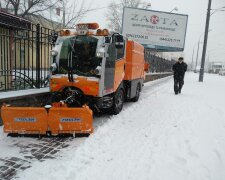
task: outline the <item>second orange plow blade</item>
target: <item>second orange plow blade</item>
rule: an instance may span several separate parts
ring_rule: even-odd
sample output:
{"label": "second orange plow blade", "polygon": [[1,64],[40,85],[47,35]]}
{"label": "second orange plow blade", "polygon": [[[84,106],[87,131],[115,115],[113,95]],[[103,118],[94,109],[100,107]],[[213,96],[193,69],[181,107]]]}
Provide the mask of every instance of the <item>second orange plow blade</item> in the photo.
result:
{"label": "second orange plow blade", "polygon": [[67,134],[84,133],[89,134],[93,132],[93,128],[92,124],[93,124],[92,110],[90,110],[88,106],[84,106],[80,108],[55,107],[54,107],[49,110],[48,119],[48,125],[53,135],[62,134]]}

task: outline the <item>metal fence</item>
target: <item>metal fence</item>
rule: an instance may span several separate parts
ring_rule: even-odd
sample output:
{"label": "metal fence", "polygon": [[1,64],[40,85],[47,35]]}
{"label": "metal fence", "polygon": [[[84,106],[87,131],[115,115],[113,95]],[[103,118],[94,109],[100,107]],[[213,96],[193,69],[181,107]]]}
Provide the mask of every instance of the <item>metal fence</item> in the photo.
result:
{"label": "metal fence", "polygon": [[148,51],[149,52],[145,52],[145,57],[146,61],[148,61],[150,65],[150,69],[149,72],[154,73],[171,72],[172,72],[172,68],[173,64],[177,61],[172,60],[168,60],[157,56],[153,54],[152,54]]}
{"label": "metal fence", "polygon": [[39,24],[35,25],[31,24],[31,26],[25,29],[11,28],[7,28],[7,26],[0,26],[0,92],[5,91],[18,90],[25,89],[46,87],[48,84],[49,71],[48,70],[50,65],[49,59],[50,51],[52,48],[55,36],[52,36],[56,33],[54,31],[40,26]]}

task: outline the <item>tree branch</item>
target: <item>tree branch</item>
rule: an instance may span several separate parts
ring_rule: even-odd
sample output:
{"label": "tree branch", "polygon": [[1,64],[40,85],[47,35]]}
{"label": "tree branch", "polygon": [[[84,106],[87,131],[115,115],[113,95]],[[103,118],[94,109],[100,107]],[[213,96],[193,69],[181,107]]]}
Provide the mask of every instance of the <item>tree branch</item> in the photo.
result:
{"label": "tree branch", "polygon": [[106,13],[107,21],[109,22],[109,26],[111,26],[112,30],[120,31],[122,24],[122,19],[123,9],[125,6],[128,7],[134,7],[136,8],[141,7],[145,9],[146,8],[148,3],[144,0],[120,0],[120,3],[117,3],[113,0],[112,0],[108,8],[108,13]]}

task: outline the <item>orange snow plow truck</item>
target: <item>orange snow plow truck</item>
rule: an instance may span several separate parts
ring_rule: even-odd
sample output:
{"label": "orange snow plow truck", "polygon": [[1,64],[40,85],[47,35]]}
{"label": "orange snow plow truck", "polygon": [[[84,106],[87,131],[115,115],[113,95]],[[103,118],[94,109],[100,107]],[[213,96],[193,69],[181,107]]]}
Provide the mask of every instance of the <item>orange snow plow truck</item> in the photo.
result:
{"label": "orange snow plow truck", "polygon": [[51,60],[52,64],[50,68],[51,73],[50,84],[51,97],[46,102],[44,107],[14,107],[3,105],[1,109],[1,114],[3,121],[5,133],[20,134],[50,134],[54,135],[63,134],[74,134],[78,133],[85,134],[89,134],[93,132],[93,112],[107,112],[111,114],[118,114],[122,110],[124,101],[138,101],[140,93],[148,66],[144,58],[144,47],[136,42],[129,40],[117,33],[110,34],[107,29],[100,29],[97,23],[77,24],[76,29],[64,30],[60,31],[55,46],[51,51]]}

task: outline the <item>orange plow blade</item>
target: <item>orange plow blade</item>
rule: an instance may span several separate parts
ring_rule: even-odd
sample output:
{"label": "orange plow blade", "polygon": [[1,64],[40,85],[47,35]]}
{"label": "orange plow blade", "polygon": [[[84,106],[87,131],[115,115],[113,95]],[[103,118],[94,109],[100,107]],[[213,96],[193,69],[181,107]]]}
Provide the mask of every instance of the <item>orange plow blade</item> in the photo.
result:
{"label": "orange plow blade", "polygon": [[92,110],[90,110],[88,106],[84,106],[80,108],[55,107],[51,108],[49,112],[48,123],[50,130],[51,128],[51,132],[53,135],[62,134],[68,134],[81,133],[85,133],[89,134],[93,132],[92,122],[93,122],[92,114]]}
{"label": "orange plow blade", "polygon": [[30,134],[45,134],[49,131],[52,135],[65,134],[74,134],[78,133],[85,134],[89,134],[93,132],[93,128],[92,124],[93,120],[92,111],[88,106],[84,106],[79,108],[57,107],[53,107],[49,109],[45,109],[44,107],[36,108],[38,107],[11,107],[3,106],[1,109],[1,114],[3,122],[4,128],[4,132],[7,133]]}
{"label": "orange plow blade", "polygon": [[1,109],[1,114],[3,122],[4,128],[4,132],[6,133],[10,133],[29,134],[46,134],[47,125],[46,116],[47,118],[47,113],[45,109],[45,108],[24,107],[7,107],[3,106]]}

